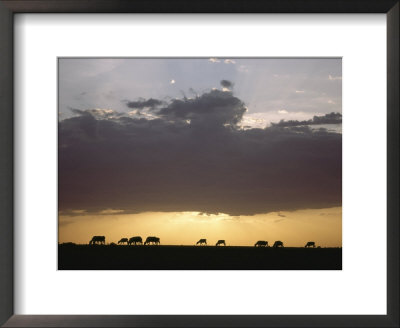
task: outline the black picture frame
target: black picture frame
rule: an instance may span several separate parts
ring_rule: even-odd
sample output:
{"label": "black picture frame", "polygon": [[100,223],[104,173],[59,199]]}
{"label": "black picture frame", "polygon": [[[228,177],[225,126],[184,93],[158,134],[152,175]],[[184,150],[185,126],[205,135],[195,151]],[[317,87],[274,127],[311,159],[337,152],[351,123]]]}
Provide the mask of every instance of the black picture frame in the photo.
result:
{"label": "black picture frame", "polygon": [[[13,0],[0,0],[0,324],[6,327],[399,327],[399,207],[398,203],[399,191],[399,9],[399,0],[212,0],[193,1],[177,0],[93,0],[89,1],[77,0],[29,0],[25,1]],[[215,315],[115,315],[14,315],[13,246],[13,212],[14,156],[13,85],[13,18],[15,13],[385,13],[387,17],[387,243],[387,315],[253,315],[249,316]]]}

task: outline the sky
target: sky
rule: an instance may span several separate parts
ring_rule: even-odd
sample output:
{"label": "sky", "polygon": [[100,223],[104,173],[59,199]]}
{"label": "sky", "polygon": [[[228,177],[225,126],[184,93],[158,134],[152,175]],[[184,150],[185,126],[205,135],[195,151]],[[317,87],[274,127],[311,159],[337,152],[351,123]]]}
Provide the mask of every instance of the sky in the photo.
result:
{"label": "sky", "polygon": [[147,99],[152,98],[164,100],[183,96],[190,97],[206,92],[213,88],[221,88],[220,81],[225,79],[232,82],[235,95],[245,103],[248,109],[241,124],[263,127],[271,122],[293,119],[298,120],[308,119],[314,116],[334,112],[341,112],[342,91],[341,76],[341,59],[243,59],[235,58],[159,59],[65,59],[59,61],[59,102],[60,120],[73,115],[70,109],[110,109],[126,113],[131,109],[126,106],[126,102],[142,98]]}
{"label": "sky", "polygon": [[87,243],[95,234],[106,235],[109,242],[133,235],[156,235],[169,244],[191,244],[201,238],[226,239],[229,245],[252,245],[255,239],[284,239],[290,245],[299,245],[313,239],[320,245],[341,247],[341,176],[342,172],[341,97],[341,59],[252,59],[248,58],[104,59],[60,58],[59,66],[59,242]]}

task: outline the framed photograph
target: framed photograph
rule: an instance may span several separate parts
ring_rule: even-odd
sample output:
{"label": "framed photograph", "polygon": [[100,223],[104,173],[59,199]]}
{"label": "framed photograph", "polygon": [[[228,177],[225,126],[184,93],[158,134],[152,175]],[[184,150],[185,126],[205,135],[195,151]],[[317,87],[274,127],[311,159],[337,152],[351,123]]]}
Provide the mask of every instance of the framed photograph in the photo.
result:
{"label": "framed photograph", "polygon": [[0,323],[6,327],[69,326],[73,327],[106,326],[146,327],[153,326],[312,327],[349,326],[399,327],[398,250],[398,161],[399,1],[354,1],[342,4],[333,1],[301,2],[290,0],[286,2],[210,3],[95,1],[80,3],[65,1],[0,1],[1,27],[1,142]]}

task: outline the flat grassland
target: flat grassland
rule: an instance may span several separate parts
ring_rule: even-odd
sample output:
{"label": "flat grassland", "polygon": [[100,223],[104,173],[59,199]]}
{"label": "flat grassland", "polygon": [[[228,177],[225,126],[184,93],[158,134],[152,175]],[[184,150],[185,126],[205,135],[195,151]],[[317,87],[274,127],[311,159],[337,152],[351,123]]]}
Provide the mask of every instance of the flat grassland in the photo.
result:
{"label": "flat grassland", "polygon": [[166,245],[150,246],[87,245],[86,245],[60,244],[58,248],[58,270],[65,270],[342,270],[342,248],[299,248],[289,247],[281,248],[238,246],[170,246]]}

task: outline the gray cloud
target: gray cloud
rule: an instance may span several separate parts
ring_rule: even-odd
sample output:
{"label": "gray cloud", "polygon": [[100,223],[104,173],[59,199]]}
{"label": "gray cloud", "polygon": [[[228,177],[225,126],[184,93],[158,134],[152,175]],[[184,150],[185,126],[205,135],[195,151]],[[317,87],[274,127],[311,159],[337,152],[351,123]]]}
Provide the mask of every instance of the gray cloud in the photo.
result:
{"label": "gray cloud", "polygon": [[221,80],[220,82],[221,86],[225,87],[226,88],[230,88],[234,85],[233,84],[231,81],[225,80]]}
{"label": "gray cloud", "polygon": [[247,215],[288,210],[337,206],[341,204],[341,185],[342,135],[325,131],[313,131],[307,127],[289,128],[274,126],[264,129],[241,130],[238,125],[245,111],[244,103],[230,92],[213,90],[191,99],[185,98],[172,100],[161,108],[152,110],[156,115],[155,119],[136,118],[125,115],[97,116],[90,112],[80,111],[78,116],[59,121],[59,209],[64,212],[83,208],[89,212],[97,212],[110,208],[122,210],[126,213],[137,213],[147,211],[197,211],[207,213],[227,213],[231,215]]}
{"label": "gray cloud", "polygon": [[137,101],[131,101],[127,102],[127,106],[130,108],[134,108],[141,109],[148,107],[149,108],[153,108],[158,106],[162,104],[162,101],[155,99],[151,98],[146,100],[145,99],[141,99]]}

